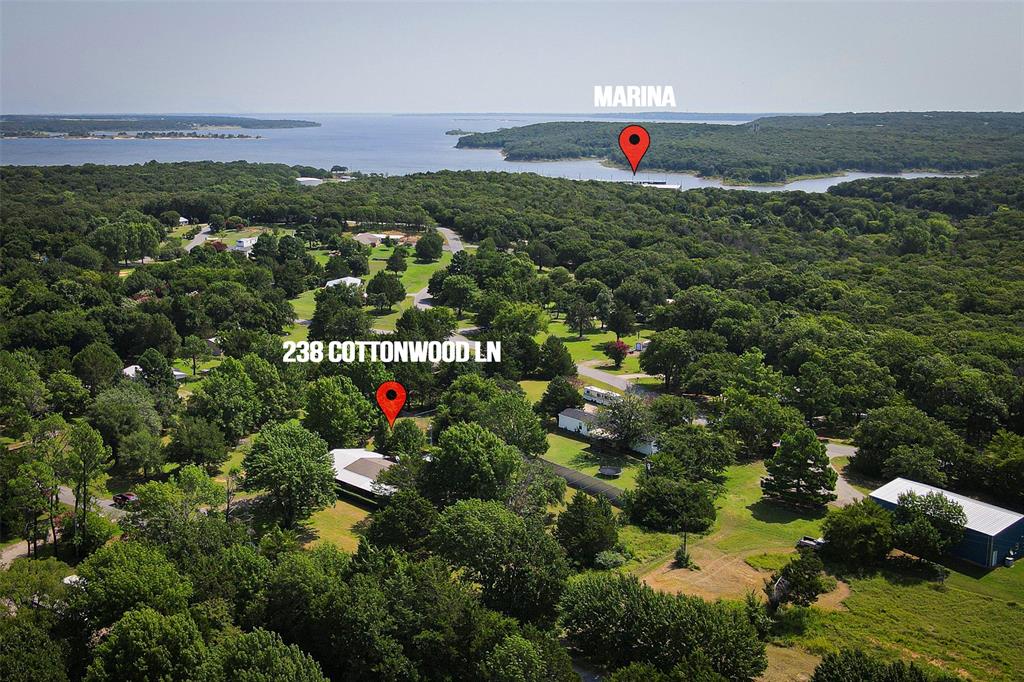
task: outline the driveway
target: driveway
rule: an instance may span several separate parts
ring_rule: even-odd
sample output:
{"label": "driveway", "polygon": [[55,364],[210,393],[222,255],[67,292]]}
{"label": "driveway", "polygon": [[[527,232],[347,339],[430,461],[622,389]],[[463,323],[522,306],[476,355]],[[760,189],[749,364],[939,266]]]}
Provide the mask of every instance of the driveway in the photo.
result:
{"label": "driveway", "polygon": [[[454,253],[464,250],[460,237],[450,228],[438,227],[437,230],[442,235],[445,240],[444,250]],[[427,286],[412,294],[414,306],[419,309],[426,309],[432,307],[433,303],[432,297],[428,293]]]}
{"label": "driveway", "polygon": [[210,229],[209,225],[203,225],[200,230],[184,248],[187,251],[189,251],[205,242],[210,233]]}
{"label": "driveway", "polygon": [[[835,492],[837,496],[836,504],[840,506],[845,506],[858,501],[867,495],[857,490],[849,483],[846,480],[840,472],[836,469],[839,474],[837,479]],[[832,443],[826,443],[826,451],[830,460],[837,457],[853,457],[856,453],[856,448],[851,445]]]}

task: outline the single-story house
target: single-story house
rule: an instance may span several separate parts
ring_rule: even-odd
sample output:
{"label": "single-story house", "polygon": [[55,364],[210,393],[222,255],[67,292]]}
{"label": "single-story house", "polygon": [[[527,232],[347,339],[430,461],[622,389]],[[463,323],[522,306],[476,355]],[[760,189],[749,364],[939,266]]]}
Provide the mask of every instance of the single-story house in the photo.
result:
{"label": "single-story house", "polygon": [[615,392],[603,389],[593,386],[586,386],[583,391],[582,396],[584,400],[601,405],[609,405],[620,401],[621,397]]}
{"label": "single-story house", "polygon": [[646,340],[637,341],[635,344],[635,351],[642,352],[646,350],[650,342],[651,341],[644,339]]}
{"label": "single-story house", "polygon": [[359,448],[353,449],[335,449],[330,452],[333,460],[336,483],[343,489],[374,500],[377,496],[374,484],[380,473],[392,466],[394,462],[375,452]]}
{"label": "single-story house", "polygon": [[568,408],[559,413],[558,418],[558,428],[573,432],[585,437],[589,436],[591,428],[596,419],[596,415],[576,408]]}
{"label": "single-story house", "polygon": [[133,364],[125,367],[122,370],[123,375],[131,379],[140,378],[142,370],[141,366],[137,364]]}
{"label": "single-story house", "polygon": [[[608,435],[595,425],[597,414],[574,408],[567,408],[558,414],[558,428],[572,432],[584,437],[602,438]],[[645,456],[658,452],[658,448],[654,440],[645,440],[632,444],[631,450]]]}
{"label": "single-story house", "polygon": [[188,374],[182,371],[172,367],[172,373],[176,381],[181,381],[185,380],[188,376]]}
{"label": "single-story house", "polygon": [[179,226],[183,226],[187,225],[191,222],[190,221],[187,217],[181,216],[178,221],[179,225]]}
{"label": "single-story house", "polygon": [[373,247],[382,242],[389,236],[396,242],[401,235],[389,235],[382,233],[359,233],[354,236],[356,240],[365,245]]}
{"label": "single-story house", "polygon": [[951,555],[988,568],[1000,565],[1009,554],[1019,558],[1024,547],[1024,515],[962,495],[929,485],[902,478],[897,478],[870,493],[869,497],[882,507],[892,510],[898,506],[898,499],[901,494],[912,492],[918,495],[937,493],[957,503],[963,508],[967,521],[963,540],[949,551]]}
{"label": "single-story house", "polygon": [[340,285],[359,287],[363,285],[362,280],[358,277],[347,276],[349,277],[344,277],[327,281],[324,288],[329,288]]}
{"label": "single-story house", "polygon": [[300,184],[306,186],[317,186],[323,184],[324,180],[319,178],[309,177],[300,177],[295,180]]}

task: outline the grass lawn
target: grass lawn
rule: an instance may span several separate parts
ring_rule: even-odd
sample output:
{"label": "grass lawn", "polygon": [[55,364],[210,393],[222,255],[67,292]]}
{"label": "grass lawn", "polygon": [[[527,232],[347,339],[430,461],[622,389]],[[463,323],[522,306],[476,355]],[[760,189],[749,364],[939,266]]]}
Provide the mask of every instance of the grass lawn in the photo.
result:
{"label": "grass lawn", "polygon": [[417,263],[414,257],[408,258],[407,261],[408,266],[406,270],[401,273],[401,279],[407,293],[413,293],[425,288],[428,284],[431,275],[438,270],[445,267],[450,263],[452,256],[451,252],[443,251],[440,260],[427,263]]}
{"label": "grass lawn", "polygon": [[310,526],[315,531],[316,537],[307,543],[307,547],[327,542],[335,545],[347,552],[353,552],[358,548],[359,536],[354,532],[354,527],[369,515],[370,510],[347,500],[339,499],[334,505],[316,513],[310,518]]}
{"label": "grass lawn", "polygon": [[829,459],[833,466],[837,471],[853,488],[866,495],[887,482],[883,480],[872,480],[858,473],[847,469],[851,458],[844,456]]}
{"label": "grass lawn", "polygon": [[532,403],[538,402],[541,398],[549,382],[546,380],[520,380],[519,385],[526,394],[526,398]]}
{"label": "grass lawn", "polygon": [[[567,328],[563,320],[550,322],[547,332],[540,333],[534,339],[539,343],[543,343],[547,336],[554,335],[561,339],[569,350],[574,361],[578,363],[589,360],[597,360],[608,361],[603,351],[608,342],[616,340],[614,332],[609,331],[601,332],[596,329],[584,335],[583,339],[579,339],[576,332]],[[624,363],[622,370],[605,370],[619,373],[634,373],[639,372],[638,361],[634,355]],[[623,341],[632,347],[637,339],[636,333],[623,338]],[[648,338],[653,332],[645,329],[640,332],[642,338]]]}
{"label": "grass lawn", "polygon": [[[548,433],[547,438],[549,449],[542,457],[547,460],[576,470],[585,474],[601,478],[611,485],[626,490],[633,489],[636,485],[636,478],[643,466],[635,459],[623,457],[600,457],[588,443],[556,433]],[[617,478],[604,478],[597,475],[601,461],[622,466],[622,474]]]}
{"label": "grass lawn", "polygon": [[285,328],[286,334],[282,340],[303,341],[307,340],[309,333],[309,325],[292,324]]}
{"label": "grass lawn", "polygon": [[815,518],[804,513],[798,513],[781,506],[761,500],[760,480],[766,473],[762,462],[749,463],[728,467],[726,474],[725,492],[716,502],[718,513],[715,525],[706,537],[692,540],[694,545],[707,545],[728,554],[754,552],[792,552],[795,542],[803,535],[819,536],[823,517]]}
{"label": "grass lawn", "polygon": [[[371,325],[372,328],[390,331],[395,331],[397,320],[405,310],[413,306],[414,297],[408,296],[393,307],[391,312],[372,318]],[[377,311],[373,306],[365,308],[372,315]]]}
{"label": "grass lawn", "polygon": [[312,289],[301,293],[298,297],[289,300],[295,311],[295,316],[300,319],[311,319],[315,310],[315,294],[320,289]]}
{"label": "grass lawn", "polygon": [[[632,556],[621,570],[641,575],[661,564],[667,559],[672,556],[681,543],[681,537],[674,534],[648,531],[632,525],[626,525],[620,528],[619,534],[620,542],[628,549]],[[694,536],[690,536],[691,544]]]}
{"label": "grass lawn", "polygon": [[307,251],[314,259],[318,263],[323,266],[327,266],[331,251],[324,249],[307,249]]}
{"label": "grass lawn", "polygon": [[892,657],[910,658],[920,663],[933,665],[949,673],[979,680],[1017,680],[1024,665],[1024,647],[1019,646],[1024,628],[1024,608],[1020,605],[1024,594],[1024,565],[1011,568],[999,568],[979,577],[972,577],[972,573],[953,572],[944,585],[910,579],[903,575],[884,573],[870,577],[849,579],[851,594],[845,601],[846,611],[825,611],[817,609],[793,609],[786,620],[781,639],[785,643],[796,643],[817,654],[837,649],[839,645],[856,646]]}

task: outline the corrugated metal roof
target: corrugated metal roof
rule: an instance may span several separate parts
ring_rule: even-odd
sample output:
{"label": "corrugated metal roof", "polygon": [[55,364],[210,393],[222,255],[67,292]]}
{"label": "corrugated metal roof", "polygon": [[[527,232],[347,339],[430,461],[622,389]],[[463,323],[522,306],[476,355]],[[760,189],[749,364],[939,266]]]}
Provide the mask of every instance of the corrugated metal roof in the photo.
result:
{"label": "corrugated metal roof", "polygon": [[330,452],[334,461],[335,479],[340,482],[349,484],[367,492],[373,492],[373,485],[380,471],[391,466],[392,462],[385,459],[381,454],[363,449],[335,449]]}
{"label": "corrugated metal roof", "polygon": [[1024,515],[929,485],[901,478],[897,478],[870,493],[870,497],[897,505],[899,495],[906,492],[913,492],[920,496],[930,493],[939,493],[961,505],[967,518],[966,528],[991,536],[995,535],[1024,518]]}

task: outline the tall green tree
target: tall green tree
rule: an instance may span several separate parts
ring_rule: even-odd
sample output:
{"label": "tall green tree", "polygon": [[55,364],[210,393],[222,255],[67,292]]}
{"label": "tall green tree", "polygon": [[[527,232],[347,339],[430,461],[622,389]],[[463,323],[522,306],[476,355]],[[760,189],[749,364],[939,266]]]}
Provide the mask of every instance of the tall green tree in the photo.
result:
{"label": "tall green tree", "polygon": [[442,507],[464,499],[505,500],[510,496],[522,465],[522,457],[515,448],[504,443],[499,437],[474,422],[450,426],[440,437],[438,446],[423,468],[420,484],[424,496]]}
{"label": "tall green tree", "polygon": [[838,475],[831,466],[824,444],[817,440],[816,434],[807,427],[784,433],[774,456],[766,462],[767,476],[760,481],[764,497],[797,507],[822,508],[837,497],[834,492]]}
{"label": "tall green tree", "polygon": [[285,528],[290,529],[313,513],[330,505],[336,500],[333,461],[326,444],[320,437],[292,421],[268,426],[261,430],[249,452],[245,456],[242,464],[245,474],[243,488],[252,491],[267,491],[271,505]]}
{"label": "tall green tree", "polygon": [[97,647],[94,660],[89,666],[85,678],[86,682],[101,682],[112,679],[186,679],[202,662],[206,654],[206,649],[197,626],[187,614],[162,615],[153,609],[146,608],[126,613],[111,629],[106,639]]}
{"label": "tall green tree", "polygon": [[577,492],[564,511],[558,515],[554,532],[554,536],[565,550],[569,558],[583,566],[592,566],[596,556],[601,552],[613,549],[618,544],[618,524],[607,498],[601,496],[593,497],[581,492]]}
{"label": "tall green tree", "polygon": [[306,409],[302,424],[308,429],[316,433],[325,440],[330,447],[359,447],[365,444],[367,438],[379,416],[376,410],[355,386],[347,376],[321,378],[308,385],[306,392]]}

